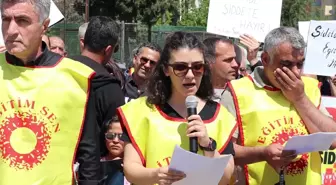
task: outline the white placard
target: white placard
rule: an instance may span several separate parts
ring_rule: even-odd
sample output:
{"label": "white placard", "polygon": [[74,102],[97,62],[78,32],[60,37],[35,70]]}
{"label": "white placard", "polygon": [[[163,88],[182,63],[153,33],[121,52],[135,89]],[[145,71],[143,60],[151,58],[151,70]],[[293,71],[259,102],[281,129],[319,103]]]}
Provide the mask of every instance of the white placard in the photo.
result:
{"label": "white placard", "polygon": [[303,37],[306,43],[307,41],[308,35],[310,23],[310,21],[299,21],[298,24],[299,31],[300,33]]}
{"label": "white placard", "polygon": [[[49,27],[50,27],[63,19],[65,18],[53,1],[51,1],[50,14],[49,16],[50,20]],[[0,19],[0,46],[4,46],[4,42],[2,32],[2,19]]]}
{"label": "white placard", "polygon": [[53,1],[51,1],[50,13],[49,18],[50,18],[50,22],[49,27],[50,27],[55,24],[64,19],[64,16],[63,15]]}
{"label": "white placard", "polygon": [[282,5],[282,0],[210,0],[208,17],[207,28],[207,32],[215,34],[238,38],[243,34],[249,34],[256,38],[258,41],[263,42],[265,37],[271,30],[280,26],[281,11]]}
{"label": "white placard", "polygon": [[307,44],[306,55],[306,59],[304,67],[304,73],[309,74],[327,76],[334,76],[336,73],[336,22],[315,21],[311,21],[310,24]]}
{"label": "white placard", "polygon": [[[299,31],[300,33],[303,37],[306,43],[307,41],[308,35],[310,23],[310,21],[299,21],[298,24]],[[333,21],[320,21],[323,22],[335,22]]]}

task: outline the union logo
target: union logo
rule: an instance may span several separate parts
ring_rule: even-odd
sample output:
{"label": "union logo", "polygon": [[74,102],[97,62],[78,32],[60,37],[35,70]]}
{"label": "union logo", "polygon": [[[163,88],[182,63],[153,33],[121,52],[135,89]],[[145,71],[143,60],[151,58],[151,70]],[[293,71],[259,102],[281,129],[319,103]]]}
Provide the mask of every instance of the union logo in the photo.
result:
{"label": "union logo", "polygon": [[[280,118],[273,121],[269,121],[265,126],[261,128],[262,135],[259,135],[257,142],[262,144],[267,145],[271,143],[275,144],[276,143],[283,145],[293,136],[300,135],[306,135],[307,133],[303,120],[297,119],[298,118],[284,116],[283,118]],[[298,175],[304,173],[304,172],[308,165],[308,160],[309,156],[308,154],[298,155],[298,157],[286,167],[285,172],[287,175],[291,175],[293,176]]]}
{"label": "union logo", "polygon": [[59,131],[59,123],[52,125],[52,121],[56,120],[56,116],[52,113],[49,113],[49,109],[46,107],[42,107],[39,111],[35,111],[35,101],[28,101],[22,102],[21,100],[13,101],[12,99],[6,107],[4,103],[1,103],[0,110],[0,132],[0,153],[2,160],[12,168],[16,170],[31,170],[46,160],[50,149],[52,134]]}
{"label": "union logo", "polygon": [[2,148],[2,157],[5,162],[9,164],[9,166],[18,169],[31,170],[35,166],[39,164],[44,161],[49,151],[51,137],[51,133],[46,126],[46,124],[36,119],[36,117],[31,114],[27,112],[15,112],[13,115],[5,118],[2,125],[0,127],[0,148]]}
{"label": "union logo", "polygon": [[[303,154],[295,159],[295,160],[288,165],[287,165],[285,169],[285,173],[288,175],[293,175],[291,176],[302,174],[307,167],[308,165],[308,161],[309,155],[307,154]],[[272,143],[278,143],[284,145],[292,136],[299,135],[305,135],[305,132],[301,131],[298,130],[300,129],[294,128],[283,128],[280,133],[275,134],[275,135],[272,139]]]}

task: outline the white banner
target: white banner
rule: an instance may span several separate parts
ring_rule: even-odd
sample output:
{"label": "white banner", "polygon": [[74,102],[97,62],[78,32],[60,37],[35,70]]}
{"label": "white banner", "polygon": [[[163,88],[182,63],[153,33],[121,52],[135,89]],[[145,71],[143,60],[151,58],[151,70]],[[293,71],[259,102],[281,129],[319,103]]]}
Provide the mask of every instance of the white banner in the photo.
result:
{"label": "white banner", "polygon": [[258,41],[263,42],[265,37],[271,30],[280,26],[281,11],[282,5],[282,0],[210,0],[208,17],[207,28],[207,32],[215,34],[238,38],[243,34],[249,34],[256,38]]}
{"label": "white banner", "polygon": [[332,22],[318,21],[311,21],[309,29],[307,45],[306,54],[306,58],[304,66],[304,73],[309,74],[327,76],[334,76],[336,73],[336,21]]}
{"label": "white banner", "polygon": [[[302,35],[305,40],[305,42],[307,42],[308,34],[310,25],[310,21],[299,21],[298,24],[299,31],[301,35]],[[325,22],[335,22],[333,21],[322,21]]]}

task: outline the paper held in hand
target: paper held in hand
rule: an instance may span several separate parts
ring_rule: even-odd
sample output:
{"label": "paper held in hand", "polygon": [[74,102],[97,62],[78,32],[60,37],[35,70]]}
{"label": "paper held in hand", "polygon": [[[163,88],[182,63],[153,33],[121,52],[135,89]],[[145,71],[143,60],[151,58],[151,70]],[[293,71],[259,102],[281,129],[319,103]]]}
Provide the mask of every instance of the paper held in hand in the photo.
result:
{"label": "paper held in hand", "polygon": [[294,136],[288,140],[284,148],[285,151],[296,151],[296,154],[302,154],[306,153],[322,151],[329,150],[330,147],[333,141],[336,140],[336,132],[318,132],[320,133],[309,134],[311,135],[299,136]]}
{"label": "paper held in hand", "polygon": [[185,150],[178,146],[176,146],[168,169],[172,169],[186,173],[186,178],[172,184],[177,185],[209,185],[218,184],[220,180],[224,173],[224,170],[232,156],[233,155],[227,155],[220,158],[211,158],[202,156]]}

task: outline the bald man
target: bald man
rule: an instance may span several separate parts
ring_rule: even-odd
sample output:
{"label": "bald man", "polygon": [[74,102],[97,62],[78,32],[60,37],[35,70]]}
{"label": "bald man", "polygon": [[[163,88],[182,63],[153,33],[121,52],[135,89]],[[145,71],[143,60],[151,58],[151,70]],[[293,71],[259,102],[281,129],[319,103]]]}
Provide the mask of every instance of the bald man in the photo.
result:
{"label": "bald man", "polygon": [[49,36],[50,45],[50,49],[52,52],[60,54],[62,56],[66,56],[65,46],[64,42],[61,37],[55,36],[51,36],[50,38]]}

